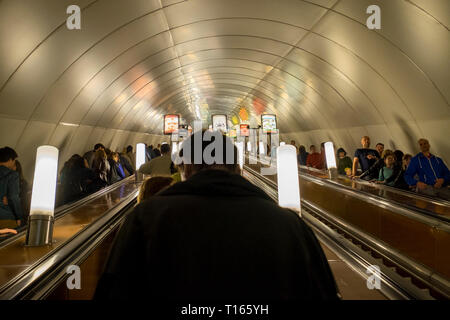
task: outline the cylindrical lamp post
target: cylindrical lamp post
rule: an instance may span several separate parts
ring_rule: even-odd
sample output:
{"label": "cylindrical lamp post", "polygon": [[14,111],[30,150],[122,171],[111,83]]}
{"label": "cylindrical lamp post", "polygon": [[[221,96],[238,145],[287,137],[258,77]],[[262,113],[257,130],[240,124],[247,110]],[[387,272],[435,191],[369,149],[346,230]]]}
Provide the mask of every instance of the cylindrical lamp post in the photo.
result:
{"label": "cylindrical lamp post", "polygon": [[58,161],[59,152],[57,148],[52,146],[40,146],[37,151],[31,201],[29,220],[26,239],[26,245],[31,246],[35,246],[52,245],[54,217],[54,212],[56,192]]}
{"label": "cylindrical lamp post", "polygon": [[143,174],[139,172],[140,167],[146,162],[146,155],[145,144],[141,143],[138,143],[136,146],[136,172],[136,181],[138,182],[143,180]]}
{"label": "cylindrical lamp post", "polygon": [[176,155],[178,151],[178,142],[174,141],[173,143],[172,141],[172,155],[176,156]]}
{"label": "cylindrical lamp post", "polygon": [[265,152],[265,146],[263,141],[259,141],[259,152],[260,156],[267,154]]}
{"label": "cylindrical lamp post", "polygon": [[301,215],[300,210],[300,191],[296,148],[291,145],[284,145],[277,148],[277,172],[278,194],[278,201],[279,205],[296,211]]}
{"label": "cylindrical lamp post", "polygon": [[237,142],[236,145],[238,152],[238,159],[241,171],[243,170],[244,158],[244,142],[240,141],[242,142]]}
{"label": "cylindrical lamp post", "polygon": [[328,170],[330,179],[336,179],[338,174],[337,169],[336,160],[334,151],[334,147],[332,142],[326,142],[324,146],[325,148],[325,153],[327,165]]}

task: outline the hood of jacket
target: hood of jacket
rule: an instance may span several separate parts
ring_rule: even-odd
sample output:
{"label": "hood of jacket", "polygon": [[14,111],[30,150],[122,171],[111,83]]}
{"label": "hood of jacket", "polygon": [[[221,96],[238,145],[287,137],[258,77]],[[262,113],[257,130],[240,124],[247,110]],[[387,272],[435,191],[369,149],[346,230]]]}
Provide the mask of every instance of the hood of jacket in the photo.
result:
{"label": "hood of jacket", "polygon": [[162,196],[183,195],[215,196],[236,197],[256,197],[268,200],[273,201],[265,192],[258,188],[241,176],[224,170],[212,170],[203,170],[195,174],[187,180],[179,183],[177,183],[168,189],[164,190],[158,194]]}
{"label": "hood of jacket", "polygon": [[4,166],[0,166],[0,179],[1,179],[15,171],[12,170]]}

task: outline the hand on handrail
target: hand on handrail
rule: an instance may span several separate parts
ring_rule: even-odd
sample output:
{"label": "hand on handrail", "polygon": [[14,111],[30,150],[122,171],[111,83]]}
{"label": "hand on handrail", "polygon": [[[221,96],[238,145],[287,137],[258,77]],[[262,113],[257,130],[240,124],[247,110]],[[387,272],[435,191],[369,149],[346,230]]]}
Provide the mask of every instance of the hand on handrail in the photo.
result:
{"label": "hand on handrail", "polygon": [[0,229],[0,234],[7,234],[9,233],[13,234],[17,234],[17,231],[13,229],[9,229],[8,228],[4,229]]}

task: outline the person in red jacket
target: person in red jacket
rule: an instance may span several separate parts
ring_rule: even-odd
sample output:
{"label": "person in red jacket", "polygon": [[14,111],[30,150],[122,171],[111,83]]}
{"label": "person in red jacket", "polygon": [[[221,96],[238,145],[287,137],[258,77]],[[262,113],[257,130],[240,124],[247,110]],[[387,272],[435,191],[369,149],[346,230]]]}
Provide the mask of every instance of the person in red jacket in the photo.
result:
{"label": "person in red jacket", "polygon": [[322,155],[323,154],[316,152],[316,147],[313,145],[311,145],[310,148],[310,152],[307,158],[306,163],[307,166],[322,170],[323,169],[325,168],[324,164],[324,160]]}

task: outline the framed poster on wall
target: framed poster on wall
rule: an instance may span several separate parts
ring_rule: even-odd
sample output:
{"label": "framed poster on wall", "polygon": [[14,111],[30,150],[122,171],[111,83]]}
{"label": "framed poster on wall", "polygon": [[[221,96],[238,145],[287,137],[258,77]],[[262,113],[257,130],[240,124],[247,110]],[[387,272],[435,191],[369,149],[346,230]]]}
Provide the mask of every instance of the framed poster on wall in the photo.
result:
{"label": "framed poster on wall", "polygon": [[250,125],[248,124],[240,124],[240,136],[249,137],[250,133]]}
{"label": "framed poster on wall", "polygon": [[261,115],[261,122],[263,133],[277,133],[277,126],[276,115],[270,114],[265,114]]}
{"label": "framed poster on wall", "polygon": [[212,128],[214,131],[218,131],[227,132],[227,116],[225,115],[213,115],[212,118]]}
{"label": "framed poster on wall", "polygon": [[169,114],[164,116],[164,130],[163,130],[165,135],[168,135],[178,131],[179,127],[179,123],[180,119],[179,115]]}

